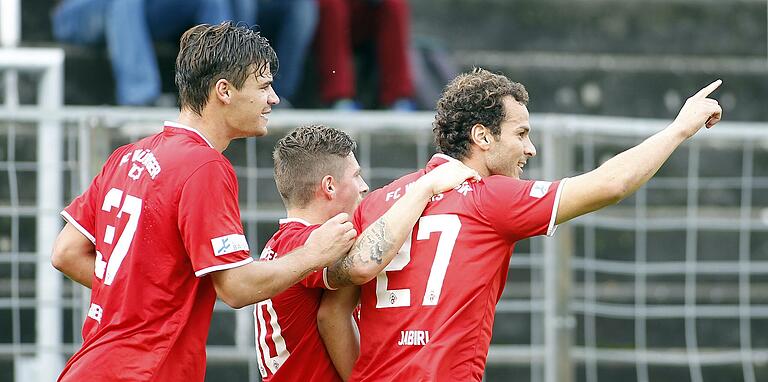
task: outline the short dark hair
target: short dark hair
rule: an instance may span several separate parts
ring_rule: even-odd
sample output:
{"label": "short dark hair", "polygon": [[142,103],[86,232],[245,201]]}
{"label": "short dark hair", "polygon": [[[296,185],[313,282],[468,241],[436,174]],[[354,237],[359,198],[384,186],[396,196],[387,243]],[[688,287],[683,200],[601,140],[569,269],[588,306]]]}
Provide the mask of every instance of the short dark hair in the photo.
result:
{"label": "short dark hair", "polygon": [[312,200],[315,187],[325,175],[331,175],[335,177],[343,176],[345,158],[356,149],[356,142],[343,131],[322,125],[309,125],[296,128],[278,141],[273,152],[274,166],[274,175],[277,187],[286,207],[303,208]]}
{"label": "short dark hair", "polygon": [[502,99],[507,96],[511,96],[518,102],[527,105],[529,98],[527,91],[522,84],[512,81],[503,75],[492,73],[482,68],[475,68],[471,72],[460,74],[445,87],[437,105],[437,111],[433,126],[433,132],[437,151],[461,160],[466,158],[469,154],[470,146],[470,130],[476,124],[481,124],[489,128],[492,134],[498,138],[500,131],[500,124],[505,117]]}
{"label": "short dark hair", "polygon": [[180,41],[180,50],[176,60],[175,82],[179,90],[180,109],[189,108],[200,116],[207,102],[211,87],[220,79],[227,79],[236,89],[240,89],[250,74],[262,75],[268,68],[274,76],[279,68],[276,54],[266,39],[257,31],[236,25],[228,21],[217,25],[203,24],[192,27],[183,34]]}

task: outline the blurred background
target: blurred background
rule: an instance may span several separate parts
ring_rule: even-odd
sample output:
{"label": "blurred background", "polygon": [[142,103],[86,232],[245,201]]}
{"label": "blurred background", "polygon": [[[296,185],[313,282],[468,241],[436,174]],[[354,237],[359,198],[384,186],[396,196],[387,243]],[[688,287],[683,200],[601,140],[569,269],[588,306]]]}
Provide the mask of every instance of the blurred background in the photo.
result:
{"label": "blurred background", "polygon": [[[585,172],[665,126],[691,94],[718,77],[725,83],[714,95],[723,107],[725,121],[687,142],[646,186],[618,205],[561,226],[554,238],[520,241],[512,259],[506,288],[498,309],[485,379],[489,381],[768,381],[768,1],[760,0],[155,0],[0,0],[0,313],[0,381],[51,381],[82,341],[80,333],[90,294],[51,268],[50,245],[63,224],[57,213],[84,189],[115,147],[161,130],[161,122],[177,116],[173,69],[180,33],[196,23],[230,20],[259,27],[277,49],[281,67],[275,79],[281,103],[271,118],[269,136],[235,141],[225,153],[235,166],[239,179],[243,222],[255,256],[285,215],[272,176],[271,147],[291,128],[308,123],[323,123],[349,131],[359,143],[357,154],[366,179],[373,189],[423,165],[434,151],[430,130],[434,104],[443,86],[458,73],[478,66],[502,73],[528,87],[533,139],[540,154],[526,166],[527,178],[550,180]],[[251,307],[235,311],[218,303],[209,335],[207,381],[259,381]]]}

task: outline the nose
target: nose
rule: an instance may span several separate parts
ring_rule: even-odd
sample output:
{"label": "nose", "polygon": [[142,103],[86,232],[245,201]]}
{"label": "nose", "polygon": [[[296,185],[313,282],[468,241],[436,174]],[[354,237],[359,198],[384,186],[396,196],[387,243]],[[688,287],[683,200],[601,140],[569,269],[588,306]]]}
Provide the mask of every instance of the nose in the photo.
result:
{"label": "nose", "polygon": [[267,101],[269,105],[276,105],[280,103],[280,100],[278,96],[272,87],[270,85],[270,93],[268,96],[268,97]]}
{"label": "nose", "polygon": [[524,154],[528,156],[528,157],[532,157],[536,156],[536,149],[529,137],[527,140],[526,138],[526,142],[524,150]]}
{"label": "nose", "polygon": [[365,194],[369,192],[369,187],[366,182],[362,179],[361,180],[360,194]]}

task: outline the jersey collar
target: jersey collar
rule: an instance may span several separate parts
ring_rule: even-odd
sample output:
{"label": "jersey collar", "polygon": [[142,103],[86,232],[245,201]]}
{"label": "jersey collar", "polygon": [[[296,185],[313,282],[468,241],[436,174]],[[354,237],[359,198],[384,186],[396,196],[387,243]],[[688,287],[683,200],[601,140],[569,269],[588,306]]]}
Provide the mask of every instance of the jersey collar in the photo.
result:
{"label": "jersey collar", "polygon": [[289,223],[294,222],[302,224],[306,226],[311,226],[312,224],[300,218],[284,218],[279,220],[279,224],[281,225]]}
{"label": "jersey collar", "polygon": [[169,121],[164,121],[164,125],[166,129],[169,128],[180,129],[188,131],[193,133],[200,137],[208,146],[215,149],[213,145],[206,139],[204,135],[197,130],[193,128],[177,122]]}
{"label": "jersey collar", "polygon": [[430,171],[436,167],[450,161],[456,161],[456,159],[450,156],[440,153],[435,153],[427,164],[425,169],[427,172]]}

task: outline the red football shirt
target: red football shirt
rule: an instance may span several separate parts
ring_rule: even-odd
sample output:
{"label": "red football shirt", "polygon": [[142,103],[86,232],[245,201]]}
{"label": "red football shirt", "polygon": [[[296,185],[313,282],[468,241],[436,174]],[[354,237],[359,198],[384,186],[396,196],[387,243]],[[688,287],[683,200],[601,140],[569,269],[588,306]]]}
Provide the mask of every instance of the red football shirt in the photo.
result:
{"label": "red football shirt", "polygon": [[162,132],[117,149],[109,158],[91,185],[62,212],[63,217],[94,243],[97,255],[88,315],[83,326],[83,346],[68,362],[58,380],[64,381],[204,381],[206,359],[205,348],[216,293],[208,273],[245,265],[251,261],[239,214],[237,177],[229,161],[194,129],[167,121]]}
{"label": "red football shirt", "polygon": [[[489,176],[477,183],[464,183],[461,187],[433,197],[400,252],[377,278],[362,286],[360,327],[361,353],[352,373],[350,381],[481,381],[492,332],[496,304],[501,296],[507,275],[509,262],[515,242],[533,236],[554,233],[560,182],[540,182],[519,180],[502,176]],[[356,211],[353,221],[359,233],[384,213],[407,189],[408,185],[430,170],[451,158],[437,153],[425,169],[405,176],[366,197]]]}
{"label": "red football shirt", "polygon": [[[254,309],[255,323],[256,345],[259,368],[263,382],[275,382],[294,381],[299,382],[314,381],[321,382],[342,381],[336,370],[319,334],[317,324],[317,314],[324,289],[331,289],[327,282],[326,269],[312,273],[300,282],[271,298],[257,304]],[[269,261],[303,246],[312,231],[319,227],[297,218],[280,219],[280,228],[267,243],[260,257],[261,261]]]}

